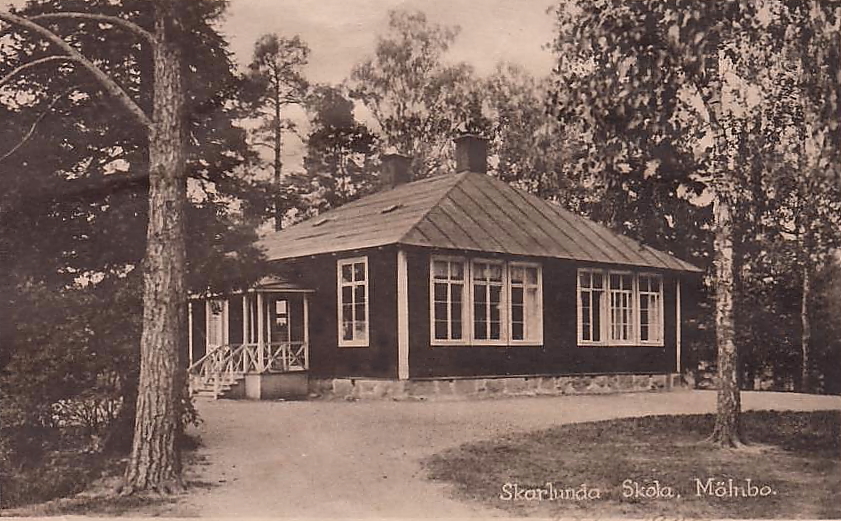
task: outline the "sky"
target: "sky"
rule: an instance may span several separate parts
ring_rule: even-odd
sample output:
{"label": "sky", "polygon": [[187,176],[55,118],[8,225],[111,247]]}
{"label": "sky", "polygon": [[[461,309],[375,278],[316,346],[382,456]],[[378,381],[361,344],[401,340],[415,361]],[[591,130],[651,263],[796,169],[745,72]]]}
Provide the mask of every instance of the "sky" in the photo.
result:
{"label": "sky", "polygon": [[553,65],[552,52],[541,48],[552,40],[554,19],[545,11],[557,2],[546,0],[230,0],[229,10],[221,29],[228,37],[240,65],[248,64],[254,43],[259,36],[272,32],[285,36],[299,35],[311,48],[310,64],[306,72],[312,82],[338,83],[348,76],[354,64],[373,54],[377,36],[386,29],[389,9],[422,10],[433,23],[461,26],[461,32],[448,57],[454,61],[464,61],[473,65],[480,74],[491,72],[499,61],[517,63],[536,76],[548,75]]}

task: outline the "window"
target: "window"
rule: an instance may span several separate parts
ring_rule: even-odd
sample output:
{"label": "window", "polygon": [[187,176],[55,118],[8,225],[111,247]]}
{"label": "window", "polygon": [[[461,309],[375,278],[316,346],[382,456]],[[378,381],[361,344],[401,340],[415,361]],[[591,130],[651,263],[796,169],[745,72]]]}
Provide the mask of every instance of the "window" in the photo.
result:
{"label": "window", "polygon": [[641,343],[649,343],[662,344],[663,340],[662,278],[658,275],[644,274],[639,274],[639,309],[640,327],[639,338]]}
{"label": "window", "polygon": [[579,300],[578,304],[579,342],[584,343],[602,343],[602,322],[601,318],[604,294],[604,287],[603,272],[583,271],[579,272]]}
{"label": "window", "polygon": [[368,293],[368,274],[367,257],[353,259],[339,260],[337,264],[338,277],[339,345],[345,347],[368,347],[369,322]]}
{"label": "window", "polygon": [[512,342],[542,343],[542,308],[541,273],[540,266],[536,265],[516,264],[512,263],[509,267],[510,295],[510,338]]}
{"label": "window", "polygon": [[432,260],[432,305],[433,339],[440,342],[453,341],[461,341],[464,337],[465,271],[465,264],[462,259],[441,259]]}
{"label": "window", "polygon": [[446,257],[433,257],[430,266],[430,285],[431,331],[432,343],[438,345],[466,345],[471,343],[497,345],[522,344],[534,345],[542,343],[542,273],[540,264],[520,263],[480,259],[469,261],[462,258]]}
{"label": "window", "polygon": [[663,318],[662,276],[654,274],[636,274],[628,272],[589,270],[578,270],[578,345],[663,345]]}
{"label": "window", "polygon": [[478,341],[489,340],[499,340],[503,339],[502,323],[502,311],[503,303],[502,299],[504,286],[503,279],[503,263],[481,261],[474,261],[472,265],[473,281],[473,339]]}
{"label": "window", "polygon": [[609,302],[610,316],[610,343],[632,343],[634,339],[633,328],[633,276],[629,273],[609,273],[610,287],[610,298]]}

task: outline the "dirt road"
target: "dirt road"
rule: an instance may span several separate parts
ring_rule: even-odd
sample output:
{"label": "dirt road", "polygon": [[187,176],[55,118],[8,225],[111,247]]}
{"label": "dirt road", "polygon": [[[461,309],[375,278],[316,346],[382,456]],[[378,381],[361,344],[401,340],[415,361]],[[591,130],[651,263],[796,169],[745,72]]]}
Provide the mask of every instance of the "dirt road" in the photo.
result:
{"label": "dirt road", "polygon": [[[451,499],[445,487],[425,480],[419,461],[433,453],[465,442],[568,423],[657,414],[713,412],[715,403],[714,391],[678,391],[669,393],[643,393],[602,396],[548,397],[442,402],[287,402],[205,401],[198,404],[204,423],[198,430],[204,446],[197,451],[198,462],[188,466],[186,480],[198,484],[174,504],[136,515],[192,516],[313,517],[487,517],[499,514]],[[780,393],[747,393],[743,393],[743,409],[809,410],[841,408],[841,397],[811,396]]]}

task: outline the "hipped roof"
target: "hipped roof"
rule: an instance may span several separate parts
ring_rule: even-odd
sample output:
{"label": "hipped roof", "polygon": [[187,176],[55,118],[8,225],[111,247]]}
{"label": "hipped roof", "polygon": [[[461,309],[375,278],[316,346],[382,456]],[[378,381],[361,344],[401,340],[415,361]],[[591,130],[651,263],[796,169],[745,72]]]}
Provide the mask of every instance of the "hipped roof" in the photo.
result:
{"label": "hipped roof", "polygon": [[419,180],[373,194],[266,236],[259,243],[271,261],[390,245],[401,245],[575,260],[588,263],[623,265],[689,272],[701,272],[694,265],[640,243],[485,174],[464,172]]}

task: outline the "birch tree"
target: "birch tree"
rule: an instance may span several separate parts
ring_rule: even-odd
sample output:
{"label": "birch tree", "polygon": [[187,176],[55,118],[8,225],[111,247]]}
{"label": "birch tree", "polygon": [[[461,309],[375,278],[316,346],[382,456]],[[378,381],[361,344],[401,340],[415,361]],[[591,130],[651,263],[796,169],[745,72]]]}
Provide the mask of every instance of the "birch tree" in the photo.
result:
{"label": "birch tree", "polygon": [[[87,12],[49,12],[27,17],[11,11],[0,11],[0,31],[20,32],[40,38],[43,44],[55,49],[55,54],[18,65],[0,77],[0,88],[10,85],[16,77],[34,68],[61,63],[79,67],[87,71],[107,94],[114,99],[126,114],[148,136],[148,164],[149,206],[146,251],[143,263],[143,309],[139,384],[133,445],[125,476],[124,493],[152,489],[166,493],[182,489],[180,453],[176,444],[180,429],[185,376],[182,357],[186,336],[186,309],[184,211],[186,198],[184,99],[181,58],[178,46],[180,4],[179,0],[156,0],[150,30],[125,17]],[[106,25],[132,34],[140,45],[149,49],[153,65],[152,78],[145,78],[153,106],[149,112],[103,69],[80,52],[69,37],[60,35],[62,20],[86,21]]]}

